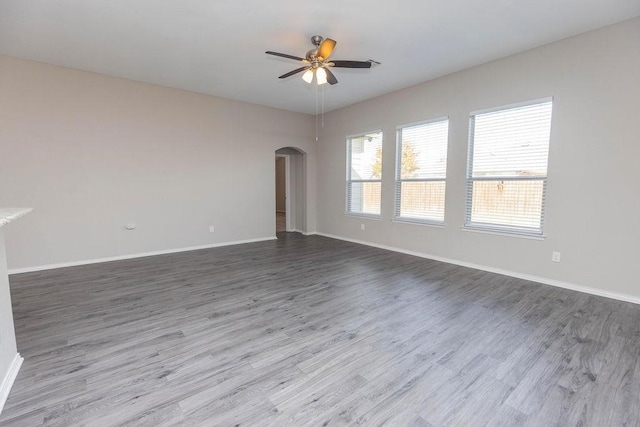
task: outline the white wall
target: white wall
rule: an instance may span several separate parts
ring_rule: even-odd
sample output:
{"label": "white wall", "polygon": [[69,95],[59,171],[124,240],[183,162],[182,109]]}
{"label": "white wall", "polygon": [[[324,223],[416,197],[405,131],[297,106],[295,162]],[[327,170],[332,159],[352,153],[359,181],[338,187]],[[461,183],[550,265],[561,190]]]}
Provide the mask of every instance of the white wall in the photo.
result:
{"label": "white wall", "polygon": [[[565,284],[593,288],[598,291],[640,297],[638,250],[640,239],[640,193],[637,180],[640,155],[640,135],[637,124],[640,113],[640,17],[622,23],[525,52],[326,114],[318,149],[318,230],[322,233],[447,259]],[[545,239],[541,241],[463,231],[468,130],[468,118],[471,111],[551,96],[555,97],[549,161]],[[395,126],[448,115],[450,122],[446,214],[446,226],[442,228],[393,223]],[[379,129],[384,131],[382,220],[369,220],[345,215],[345,136]],[[551,251],[562,251],[562,262],[551,263]],[[366,224],[366,231],[360,231],[360,223]]]}
{"label": "white wall", "polygon": [[[306,153],[305,232],[315,232],[315,134],[313,117],[250,104],[0,56],[0,206],[26,206],[34,208],[34,213],[6,230],[10,270],[245,240],[275,237],[274,151],[282,147],[297,147]],[[137,224],[136,231],[124,231],[127,223]],[[215,233],[209,233],[209,225],[215,225]]]}

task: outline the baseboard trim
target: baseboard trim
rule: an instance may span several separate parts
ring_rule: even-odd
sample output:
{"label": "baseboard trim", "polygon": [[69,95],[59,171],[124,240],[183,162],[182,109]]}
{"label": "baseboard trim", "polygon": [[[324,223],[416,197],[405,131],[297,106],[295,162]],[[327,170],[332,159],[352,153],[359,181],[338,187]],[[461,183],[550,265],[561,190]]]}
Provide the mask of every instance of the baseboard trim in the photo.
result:
{"label": "baseboard trim", "polygon": [[408,250],[391,246],[353,239],[325,233],[318,232],[314,234],[321,236],[377,248],[447,263],[489,272],[499,274],[552,286],[594,295],[622,301],[636,304],[640,304],[640,297],[618,293],[556,280],[532,275],[524,274],[508,270],[501,269],[438,256],[420,252]]}
{"label": "baseboard trim", "polygon": [[11,389],[14,383],[24,359],[17,353],[14,358],[9,368],[0,385],[0,415],[2,412],[5,404],[8,398]]}
{"label": "baseboard trim", "polygon": [[273,240],[277,239],[275,236],[261,238],[242,240],[204,245],[165,250],[140,253],[118,256],[101,258],[62,263],[51,264],[38,266],[14,269],[9,269],[8,274],[10,275],[48,270],[62,268],[79,266],[100,263],[132,259],[151,256],[161,255],[184,252],[205,249],[251,243]]}
{"label": "baseboard trim", "polygon": [[[301,232],[305,236],[317,235],[321,236],[391,251],[466,267],[508,276],[589,294],[609,298],[640,305],[640,297],[608,291],[533,275],[524,274],[512,271],[467,262],[455,259],[443,257],[421,252],[413,251],[391,246],[314,231],[315,232]],[[41,271],[53,269],[78,266],[152,256],[169,254],[227,246],[273,240],[277,239],[276,235],[263,238],[242,240],[166,250],[141,253],[127,255],[53,264],[8,270],[9,275]]]}

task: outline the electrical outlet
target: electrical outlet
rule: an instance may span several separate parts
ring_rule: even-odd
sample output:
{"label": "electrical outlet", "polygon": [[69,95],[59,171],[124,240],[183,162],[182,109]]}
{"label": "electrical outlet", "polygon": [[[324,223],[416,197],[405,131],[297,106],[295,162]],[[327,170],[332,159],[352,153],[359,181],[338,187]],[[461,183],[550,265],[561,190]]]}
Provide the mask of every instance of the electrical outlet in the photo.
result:
{"label": "electrical outlet", "polygon": [[561,253],[556,251],[552,252],[552,261],[555,262],[560,262],[561,258]]}
{"label": "electrical outlet", "polygon": [[215,229],[213,225],[212,224],[209,228],[209,232],[212,233],[214,233]]}
{"label": "electrical outlet", "polygon": [[365,229],[365,224],[361,224],[360,228],[363,232]]}

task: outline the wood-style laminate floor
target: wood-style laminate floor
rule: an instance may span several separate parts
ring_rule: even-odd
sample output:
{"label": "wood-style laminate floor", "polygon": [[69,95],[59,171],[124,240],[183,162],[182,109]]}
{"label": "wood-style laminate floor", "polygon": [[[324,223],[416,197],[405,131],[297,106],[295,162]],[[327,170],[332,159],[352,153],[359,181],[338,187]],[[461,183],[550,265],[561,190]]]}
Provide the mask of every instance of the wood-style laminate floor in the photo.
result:
{"label": "wood-style laminate floor", "polygon": [[317,236],[304,237],[287,232],[280,240],[11,276],[19,352],[26,358],[0,420],[2,426],[140,426],[185,425],[329,426],[338,425],[441,426],[450,425],[481,426],[636,426],[640,419],[640,306]]}

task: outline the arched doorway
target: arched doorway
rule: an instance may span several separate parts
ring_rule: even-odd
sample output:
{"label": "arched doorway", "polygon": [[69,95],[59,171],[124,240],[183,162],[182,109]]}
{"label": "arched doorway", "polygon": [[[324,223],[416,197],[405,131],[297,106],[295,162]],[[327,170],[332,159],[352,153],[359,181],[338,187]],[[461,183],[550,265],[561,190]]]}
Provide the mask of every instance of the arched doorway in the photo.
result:
{"label": "arched doorway", "polygon": [[306,158],[305,153],[298,149],[293,147],[284,147],[275,151],[275,199],[276,234],[287,232],[303,232],[306,227],[306,181],[305,177],[306,165]]}

